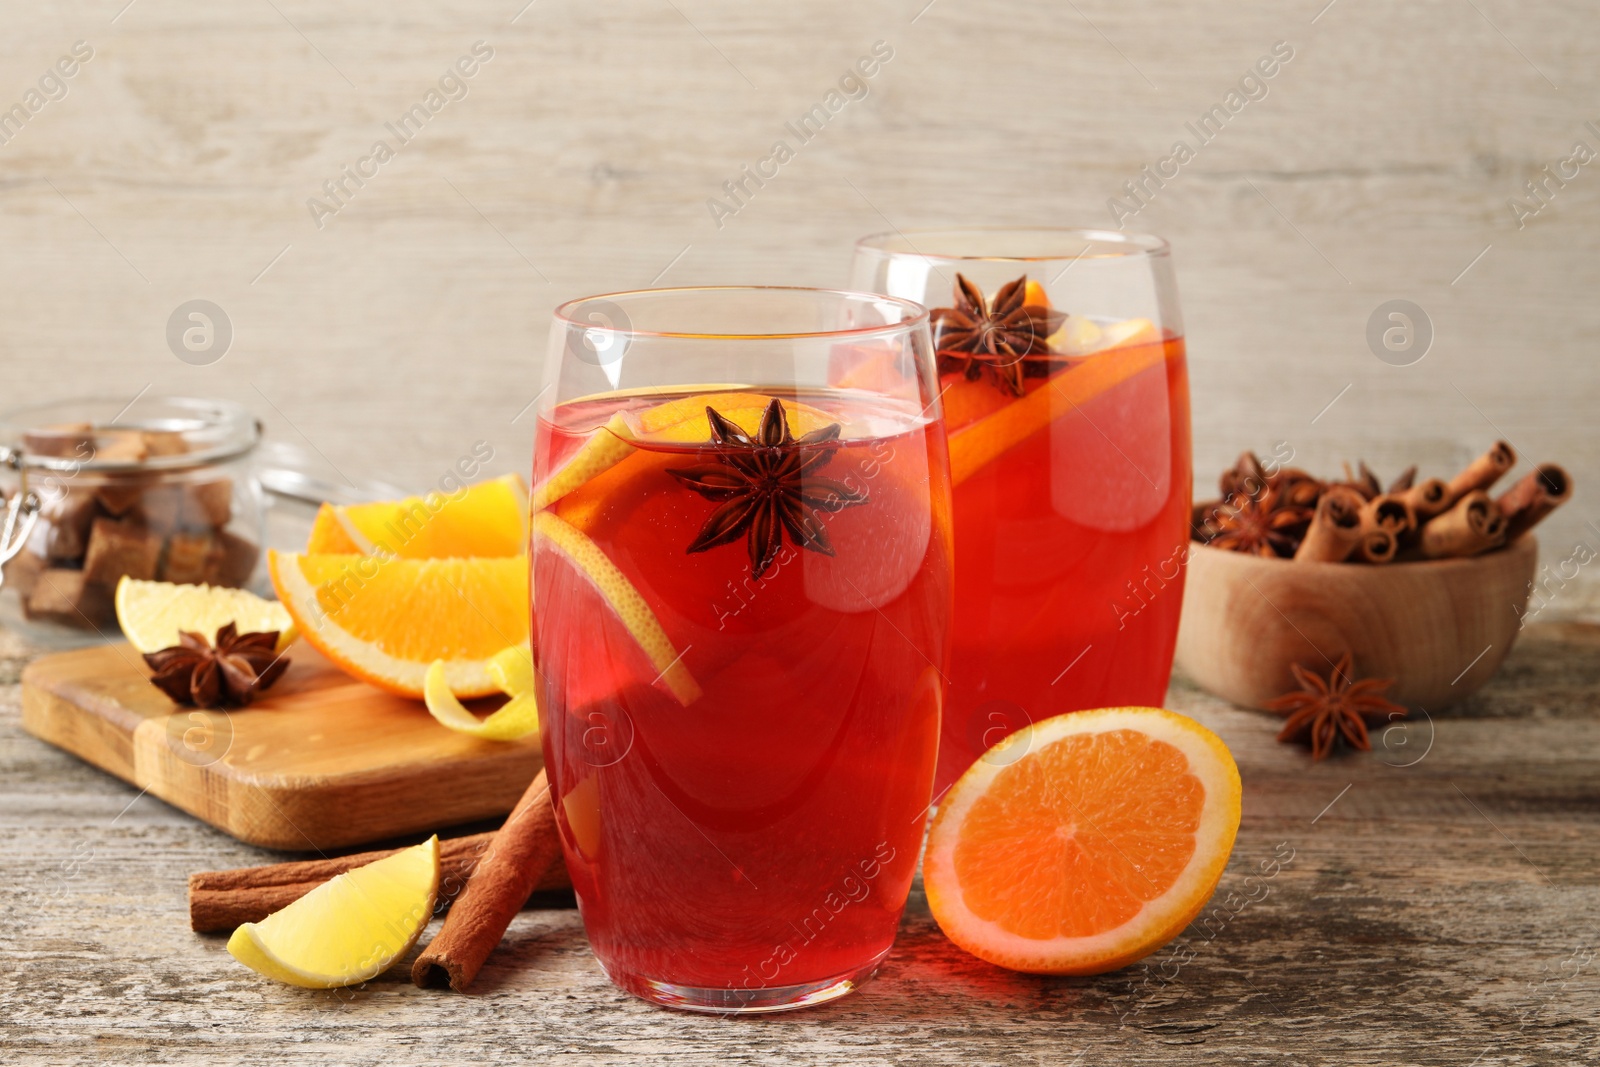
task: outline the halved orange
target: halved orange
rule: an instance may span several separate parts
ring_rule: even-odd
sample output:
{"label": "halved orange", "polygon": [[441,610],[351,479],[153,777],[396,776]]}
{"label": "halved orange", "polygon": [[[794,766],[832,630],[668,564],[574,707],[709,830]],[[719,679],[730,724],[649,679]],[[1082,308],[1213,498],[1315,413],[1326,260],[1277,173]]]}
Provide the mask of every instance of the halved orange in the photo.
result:
{"label": "halved orange", "polygon": [[429,665],[439,659],[450,691],[460,698],[480,697],[500,691],[487,664],[500,649],[527,642],[529,633],[529,574],[526,556],[436,559],[387,559],[349,554],[294,554],[271,551],[268,566],[278,596],[305,640],[350,674],[390,692],[421,699]]}
{"label": "halved orange", "polygon": [[1018,971],[1055,974],[1095,974],[1125,966],[1153,952],[1179,934],[1205,908],[1227,863],[1240,819],[1241,780],[1229,750],[1215,734],[1186,716],[1155,708],[1113,708],[1059,715],[1012,734],[973,765],[942,799],[924,858],[924,882],[932,915],[952,941],[985,961]]}
{"label": "halved orange", "polygon": [[404,560],[476,556],[520,556],[526,551],[528,494],[522,478],[514,474],[470,485],[453,495],[436,493],[399,500],[346,505],[323,504],[316,517],[306,551],[313,554],[373,554],[379,547]]}

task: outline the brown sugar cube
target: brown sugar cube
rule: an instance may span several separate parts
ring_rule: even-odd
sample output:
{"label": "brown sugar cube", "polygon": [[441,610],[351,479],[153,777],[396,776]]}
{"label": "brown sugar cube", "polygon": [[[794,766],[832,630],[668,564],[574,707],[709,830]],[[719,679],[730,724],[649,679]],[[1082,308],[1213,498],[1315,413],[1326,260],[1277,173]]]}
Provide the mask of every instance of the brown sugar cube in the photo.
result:
{"label": "brown sugar cube", "polygon": [[3,565],[3,587],[15,589],[25,602],[31,593],[40,575],[48,568],[49,564],[44,558],[29,550],[24,550]]}
{"label": "brown sugar cube", "polygon": [[81,628],[97,627],[109,623],[115,613],[110,594],[87,583],[85,572],[66,568],[51,568],[40,573],[24,604],[25,615],[30,619],[51,621]]}
{"label": "brown sugar cube", "polygon": [[158,534],[165,535],[187,525],[184,520],[185,492],[184,487],[173,484],[151,484],[142,490],[132,514],[142,519]]}
{"label": "brown sugar cube", "polygon": [[165,456],[183,454],[189,450],[187,442],[181,432],[172,430],[145,430],[140,432],[147,456]]}
{"label": "brown sugar cube", "polygon": [[95,489],[95,497],[101,508],[110,515],[120,518],[129,515],[140,503],[149,485],[146,478],[136,475],[113,476],[108,478],[106,482]]}
{"label": "brown sugar cube", "polygon": [[102,429],[96,432],[94,438],[94,459],[103,462],[137,462],[145,460],[149,453],[143,432],[134,430]]}
{"label": "brown sugar cube", "polygon": [[25,452],[53,458],[88,458],[93,448],[93,426],[86,422],[78,422],[38,427],[24,432],[22,436],[22,447]]}
{"label": "brown sugar cube", "polygon": [[260,553],[259,547],[255,542],[223,530],[217,530],[211,551],[205,581],[211,584],[233,587],[240,587],[246,584],[254,570]]}
{"label": "brown sugar cube", "polygon": [[181,522],[186,528],[193,529],[204,527],[224,527],[232,517],[232,481],[226,477],[212,481],[189,483],[182,486],[183,499],[181,511]]}
{"label": "brown sugar cube", "polygon": [[181,584],[197,584],[205,581],[213,547],[213,537],[210,531],[192,532],[180,532],[171,535],[167,540],[158,572],[160,580]]}
{"label": "brown sugar cube", "polygon": [[53,494],[45,494],[37,521],[36,531],[42,528],[41,536],[46,556],[51,560],[77,562],[83,558],[91,525],[96,513],[93,494],[82,490],[58,490]]}
{"label": "brown sugar cube", "polygon": [[137,579],[154,579],[162,545],[160,537],[139,523],[98,518],[93,523],[83,567],[85,581],[109,591],[115,588],[117,581],[124,575]]}

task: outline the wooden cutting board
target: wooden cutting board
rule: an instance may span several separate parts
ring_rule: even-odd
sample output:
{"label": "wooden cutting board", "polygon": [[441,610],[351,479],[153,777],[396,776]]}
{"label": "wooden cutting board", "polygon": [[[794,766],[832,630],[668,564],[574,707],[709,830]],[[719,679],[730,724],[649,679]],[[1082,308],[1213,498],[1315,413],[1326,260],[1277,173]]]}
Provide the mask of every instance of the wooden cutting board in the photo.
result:
{"label": "wooden cutting board", "polygon": [[298,851],[340,848],[507,814],[543,764],[537,737],[516,742],[486,742],[448,731],[431,717],[422,703],[390,695],[347,676],[303,642],[290,648],[291,668],[264,697],[246,708],[218,712],[179,707],[148,682],[149,671],[129,644],[119,643],[48,655],[28,665],[23,672],[23,725],[32,735],[61,748],[244,841],[266,847]]}

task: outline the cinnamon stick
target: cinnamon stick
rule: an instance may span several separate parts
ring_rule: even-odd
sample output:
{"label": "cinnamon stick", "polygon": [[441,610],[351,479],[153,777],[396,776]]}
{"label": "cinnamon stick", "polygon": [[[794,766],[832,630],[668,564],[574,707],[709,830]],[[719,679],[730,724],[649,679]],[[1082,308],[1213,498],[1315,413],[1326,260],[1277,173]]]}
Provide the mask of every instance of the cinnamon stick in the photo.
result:
{"label": "cinnamon stick", "polygon": [[[294,901],[335,876],[400,851],[393,849],[364,852],[336,858],[288,862],[263,866],[195,873],[189,876],[188,893],[191,928],[198,933],[230,931],[247,922],[257,922]],[[449,907],[491,844],[493,831],[440,841],[440,884],[437,907]],[[540,881],[535,891],[553,891],[571,887],[564,864],[553,864]]]}
{"label": "cinnamon stick", "polygon": [[1391,494],[1381,494],[1366,502],[1361,511],[1362,524],[1365,530],[1384,529],[1397,538],[1415,528],[1417,521],[1415,513],[1403,496]]}
{"label": "cinnamon stick", "polygon": [[1422,523],[1447,509],[1451,502],[1449,486],[1442,480],[1435,478],[1429,478],[1396,494],[1401,497],[1412,510],[1418,523]]}
{"label": "cinnamon stick", "polygon": [[1317,562],[1339,562],[1348,558],[1355,549],[1361,537],[1361,510],[1365,502],[1360,492],[1345,485],[1332,485],[1321,495],[1304,538],[1295,553],[1294,559]]}
{"label": "cinnamon stick", "polygon": [[1362,528],[1354,557],[1368,563],[1377,564],[1390,563],[1395,557],[1399,543],[1396,534],[1389,529],[1381,527]]}
{"label": "cinnamon stick", "polygon": [[1497,499],[1496,504],[1499,510],[1507,518],[1506,541],[1513,541],[1542,520],[1558,506],[1570,498],[1572,490],[1571,479],[1563,468],[1554,464],[1544,464],[1521,479]]}
{"label": "cinnamon stick", "polygon": [[451,909],[441,929],[413,964],[412,979],[419,988],[445,983],[459,992],[465,991],[502,938],[512,918],[551,866],[560,863],[560,843],[546,774],[542,769],[492,841]]}
{"label": "cinnamon stick", "polygon": [[1465,495],[1449,510],[1433,519],[1422,527],[1419,545],[1422,556],[1433,559],[1470,557],[1504,543],[1507,519],[1483,490],[1474,490]]}
{"label": "cinnamon stick", "polygon": [[1510,444],[1502,440],[1497,442],[1487,451],[1475,459],[1448,483],[1449,501],[1454,504],[1467,494],[1477,490],[1486,490],[1516,463],[1516,455]]}

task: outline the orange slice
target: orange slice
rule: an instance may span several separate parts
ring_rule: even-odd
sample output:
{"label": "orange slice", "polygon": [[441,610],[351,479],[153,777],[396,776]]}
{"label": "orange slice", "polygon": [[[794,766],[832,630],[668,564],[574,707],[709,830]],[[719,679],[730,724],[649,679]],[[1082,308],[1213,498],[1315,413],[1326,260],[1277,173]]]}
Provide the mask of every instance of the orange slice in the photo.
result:
{"label": "orange slice", "polygon": [[[752,392],[714,392],[681,397],[633,412],[616,412],[604,426],[594,432],[573,455],[535,487],[531,500],[532,511],[539,512],[629,457],[639,440],[670,444],[696,444],[710,441],[711,431],[706,407],[712,407],[747,433],[754,434],[772,397]],[[797,436],[839,420],[814,407],[790,400],[783,402],[791,432]]]}
{"label": "orange slice", "polygon": [[533,520],[535,536],[544,540],[592,584],[646,655],[668,690],[686,707],[701,696],[700,688],[682,661],[682,654],[674,646],[644,597],[595,541],[551,511],[537,513]]}
{"label": "orange slice", "polygon": [[1043,386],[952,433],[949,439],[952,485],[958,485],[995,458],[1046,427],[1054,419],[1162,362],[1166,355],[1154,326],[1146,324],[1149,331],[1132,334],[1124,344],[1100,351],[1097,355],[1050,378]]}
{"label": "orange slice", "polygon": [[1241,783],[1233,758],[1219,737],[1187,717],[1155,708],[1114,708],[1060,715],[1014,733],[971,767],[943,799],[931,831],[924,863],[924,881],[931,911],[949,939],[980,958],[1012,970],[1054,974],[1094,974],[1122,967],[1149,954],[1179,934],[1207,904],[1229,859],[1240,818]]}
{"label": "orange slice", "polygon": [[380,547],[405,560],[475,556],[520,556],[526,551],[528,495],[521,476],[509,475],[469,486],[452,496],[436,493],[400,500],[347,505],[323,504],[317,515],[306,551],[313,554],[374,554]]}
{"label": "orange slice", "polygon": [[412,560],[340,554],[294,554],[271,551],[268,566],[278,596],[305,640],[345,671],[380,688],[405,696],[422,698],[429,665],[439,659],[449,691],[461,699],[483,696],[500,691],[487,665],[498,651],[529,640],[529,586],[527,556]]}

